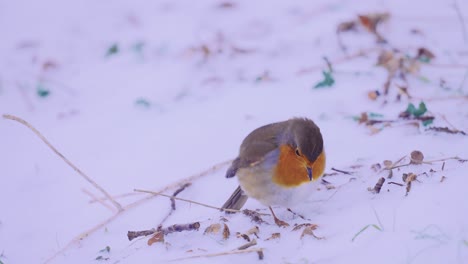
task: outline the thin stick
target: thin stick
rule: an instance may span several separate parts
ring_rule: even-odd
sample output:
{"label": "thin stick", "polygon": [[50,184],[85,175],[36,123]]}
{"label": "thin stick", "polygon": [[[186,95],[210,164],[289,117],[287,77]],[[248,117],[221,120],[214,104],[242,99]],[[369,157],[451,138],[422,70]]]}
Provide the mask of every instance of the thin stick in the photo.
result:
{"label": "thin stick", "polygon": [[433,160],[427,161],[423,161],[423,163],[428,164],[430,164],[434,162],[439,162],[449,160],[461,160],[461,158],[456,156],[453,157],[445,158]]}
{"label": "thin stick", "polygon": [[231,209],[217,207],[201,203],[191,200],[180,198],[173,196],[147,190],[134,189],[135,192],[149,193],[150,194],[162,196],[177,200],[195,204],[206,207],[214,209],[221,210],[229,212],[234,212],[238,213],[243,211],[239,210]]}
{"label": "thin stick", "polygon": [[345,174],[350,175],[352,175],[352,172],[350,172],[342,170],[337,169],[332,167],[331,170]]}
{"label": "thin stick", "polygon": [[236,250],[223,252],[210,254],[200,255],[192,256],[188,257],[180,258],[169,260],[169,262],[173,262],[178,261],[190,259],[200,258],[207,257],[213,257],[229,255],[240,254],[256,252],[259,254],[259,257],[262,256],[261,258],[263,258],[263,249],[261,248],[249,248],[251,249],[240,250]]}
{"label": "thin stick", "polygon": [[[163,219],[160,223],[159,226],[163,226],[162,225],[172,214],[176,209],[175,201],[176,200],[172,198],[170,199],[171,205],[171,207],[168,213]],[[187,183],[183,185],[173,193],[174,198],[175,197],[181,192],[191,185],[191,183]]]}
{"label": "thin stick", "polygon": [[87,181],[92,184],[95,188],[102,192],[114,205],[118,211],[122,211],[123,209],[121,205],[106,191],[92,179],[84,173],[76,166],[71,162],[61,153],[34,127],[24,120],[18,117],[12,115],[4,114],[3,118],[19,122],[28,128],[42,140],[52,151],[60,157],[81,176]]}
{"label": "thin stick", "polygon": [[457,0],[454,0],[454,7],[460,22],[462,30],[462,32],[464,39],[464,41],[467,45],[468,43],[468,33],[465,24],[464,18],[462,13],[458,5]]}
{"label": "thin stick", "polygon": [[115,208],[106,203],[102,200],[97,198],[96,195],[95,195],[86,189],[83,188],[82,191],[93,199],[94,199],[106,208],[110,210],[111,212],[115,212]]}

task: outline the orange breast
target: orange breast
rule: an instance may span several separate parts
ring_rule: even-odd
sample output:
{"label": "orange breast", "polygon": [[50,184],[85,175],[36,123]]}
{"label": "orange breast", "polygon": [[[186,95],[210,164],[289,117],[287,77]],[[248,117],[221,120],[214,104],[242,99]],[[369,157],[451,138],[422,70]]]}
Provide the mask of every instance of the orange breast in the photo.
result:
{"label": "orange breast", "polygon": [[283,145],[279,147],[280,153],[277,165],[274,170],[273,181],[277,184],[286,187],[296,187],[302,184],[310,181],[307,172],[306,165],[312,168],[312,176],[313,180],[318,179],[322,174],[324,170],[325,166],[325,155],[323,151],[314,162],[308,162],[305,158],[297,156],[294,149],[288,145]]}

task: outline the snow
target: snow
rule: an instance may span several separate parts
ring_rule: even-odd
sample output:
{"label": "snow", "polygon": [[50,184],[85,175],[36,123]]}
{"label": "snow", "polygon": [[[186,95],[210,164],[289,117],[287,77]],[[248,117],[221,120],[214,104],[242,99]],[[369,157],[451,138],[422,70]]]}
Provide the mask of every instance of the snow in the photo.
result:
{"label": "snow", "polygon": [[[241,214],[226,215],[219,211],[179,201],[175,212],[163,226],[200,221],[200,230],[166,235],[166,243],[147,244],[147,238],[128,242],[127,231],[156,228],[171,206],[167,198],[157,197],[125,211],[103,227],[67,247],[73,238],[109,218],[114,213],[97,203],[91,203],[85,189],[100,197],[99,193],[23,125],[1,118],[0,123],[0,262],[5,263],[139,263],[160,263],[179,258],[229,251],[247,242],[234,234],[259,225],[258,247],[263,248],[266,263],[468,263],[468,206],[466,202],[467,164],[454,160],[429,164],[407,166],[395,170],[378,195],[367,190],[388,172],[376,172],[370,167],[385,160],[395,161],[414,150],[423,151],[426,160],[454,157],[468,158],[468,136],[432,132],[404,124],[387,127],[375,135],[351,118],[363,112],[383,113],[385,119],[396,119],[410,102],[418,105],[422,98],[435,118],[434,126],[448,126],[443,116],[458,129],[468,131],[468,104],[465,96],[468,90],[467,67],[422,66],[420,75],[429,78],[429,83],[409,76],[409,91],[415,99],[396,102],[391,94],[386,105],[383,100],[371,101],[367,96],[368,91],[382,88],[386,78],[385,69],[375,66],[377,53],[336,65],[335,84],[330,88],[313,89],[325,70],[324,55],[333,62],[345,56],[336,41],[336,25],[364,13],[387,11],[392,17],[380,30],[394,47],[413,51],[422,46],[434,52],[438,65],[468,65],[467,46],[460,20],[451,1],[285,1],[232,1],[233,8],[219,8],[221,1],[208,0],[192,1],[17,1],[0,1],[0,114],[12,114],[25,119],[39,130],[64,155],[112,195],[132,192],[136,188],[156,191],[235,157],[242,139],[252,130],[262,125],[301,116],[313,119],[321,127],[328,159],[326,172],[331,173],[331,167],[355,172],[351,175],[339,174],[323,178],[337,188],[328,190],[319,182],[309,200],[291,209],[311,220],[302,220],[282,208],[274,208],[278,217],[290,223],[290,228],[277,228],[269,216],[262,216],[268,224],[258,224]],[[220,207],[238,185],[236,179],[224,179],[227,164],[196,180],[179,197]],[[255,253],[186,259],[179,263],[261,263]],[[362,31],[342,35],[351,53],[376,46],[374,36]],[[225,216],[232,236],[226,241],[219,235],[203,235],[205,228],[220,221]],[[421,174],[406,197],[405,187],[386,184],[390,181],[401,182],[402,173]],[[293,224],[317,223],[316,235],[325,238],[300,237],[302,231],[291,231]],[[249,200],[245,207],[267,213],[267,209],[255,200]],[[457,1],[468,28],[468,2]],[[138,194],[117,200],[124,206],[146,195]],[[38,84],[51,92],[46,98],[37,95]],[[319,65],[316,71],[298,75],[299,70]],[[116,54],[105,56],[112,44],[119,46]],[[272,240],[265,240],[278,231],[282,237]],[[207,56],[200,51],[203,44],[211,51]],[[423,35],[410,34],[410,29],[419,29]],[[244,49],[246,53],[233,52],[232,47]],[[448,88],[439,87],[441,77]],[[111,252],[99,252],[108,245]],[[99,255],[109,260],[95,260]],[[165,192],[171,195],[177,188]]]}

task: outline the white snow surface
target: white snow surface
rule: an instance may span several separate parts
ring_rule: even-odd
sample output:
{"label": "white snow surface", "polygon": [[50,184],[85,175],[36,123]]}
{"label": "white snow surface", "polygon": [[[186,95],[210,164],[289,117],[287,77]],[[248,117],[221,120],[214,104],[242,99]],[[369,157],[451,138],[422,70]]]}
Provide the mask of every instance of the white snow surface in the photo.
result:
{"label": "white snow surface", "polygon": [[[378,195],[367,190],[388,172],[376,172],[370,167],[385,160],[395,161],[414,150],[423,151],[426,160],[454,157],[468,158],[468,136],[426,131],[424,127],[400,124],[387,127],[375,134],[351,118],[363,112],[380,113],[387,119],[396,119],[410,102],[417,105],[422,99],[435,118],[433,125],[448,126],[442,115],[458,129],[468,131],[468,101],[460,97],[468,93],[467,67],[468,45],[453,1],[434,0],[428,1],[258,1],[236,0],[228,2],[210,0],[186,1],[99,1],[17,0],[0,2],[0,114],[13,114],[30,122],[67,158],[114,196],[138,189],[158,190],[210,168],[217,163],[235,158],[242,138],[259,126],[296,117],[312,118],[319,126],[323,134],[327,156],[327,174],[334,168],[355,172],[351,175],[339,174],[323,178],[337,188],[329,190],[318,181],[310,199],[291,209],[311,220],[304,220],[279,207],[275,208],[276,215],[290,224],[288,228],[277,227],[270,216],[262,216],[267,223],[258,224],[241,214],[226,215],[216,210],[178,201],[176,210],[163,226],[200,221],[200,230],[168,234],[163,242],[147,246],[147,238],[128,241],[126,231],[156,228],[169,211],[170,203],[166,197],[156,197],[119,215],[112,221],[83,238],[67,246],[75,237],[111,217],[115,213],[98,203],[92,203],[83,188],[98,196],[102,195],[50,150],[40,139],[19,123],[0,118],[0,262],[6,263],[163,263],[180,258],[230,251],[247,242],[235,236],[257,225],[260,229],[257,248],[263,248],[263,261],[254,253],[187,259],[177,263],[468,263],[468,163],[451,160],[431,164],[413,165],[393,170],[393,178],[387,181]],[[430,80],[425,82],[410,75],[408,92],[415,98],[398,101],[390,94],[385,105],[381,99],[371,101],[366,92],[382,88],[386,75],[385,69],[375,66],[377,53],[335,65],[335,84],[329,88],[313,89],[326,67],[324,56],[334,61],[345,56],[337,43],[336,27],[341,22],[356,18],[359,13],[390,12],[392,18],[379,29],[392,46],[408,50],[423,46],[437,54],[434,62],[440,65],[462,65],[458,67],[422,66],[420,74]],[[192,182],[178,197],[217,206],[221,206],[238,184],[236,179],[225,179],[227,164]],[[350,54],[377,46],[373,36],[362,31],[342,35]],[[203,235],[204,229],[224,216],[232,236],[226,240],[215,234]],[[420,173],[407,197],[405,187],[389,185],[388,181],[402,182],[402,173]],[[309,222],[319,225],[314,233],[323,239],[306,236],[300,239],[301,231],[292,231],[293,225]],[[458,0],[458,7],[468,28],[468,2]],[[268,214],[267,208],[250,199],[244,207]],[[147,195],[139,194],[117,200],[124,206]],[[297,74],[302,69],[319,65],[319,70],[305,74]],[[47,97],[37,96],[38,85],[51,92]],[[106,57],[106,51],[115,43],[119,52]],[[203,44],[210,52],[205,58],[200,49]],[[233,8],[219,8],[221,3],[233,3]],[[266,240],[274,233],[280,232],[281,238]],[[271,80],[258,80],[266,71]],[[232,47],[249,51],[235,53]],[[445,90],[439,84],[442,77],[445,81]],[[417,29],[423,34],[412,34],[411,29]],[[99,252],[108,245],[111,252]],[[177,188],[164,192],[171,195]]]}

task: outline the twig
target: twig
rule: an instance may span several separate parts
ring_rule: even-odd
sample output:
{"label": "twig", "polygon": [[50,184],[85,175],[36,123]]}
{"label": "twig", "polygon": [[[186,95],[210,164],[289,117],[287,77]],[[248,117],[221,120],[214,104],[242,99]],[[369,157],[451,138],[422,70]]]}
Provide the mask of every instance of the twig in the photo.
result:
{"label": "twig", "polygon": [[374,193],[378,193],[380,192],[383,185],[385,181],[385,178],[383,177],[381,177],[377,182],[373,188],[370,188],[369,186],[368,190]]}
{"label": "twig", "polygon": [[[337,66],[335,65],[340,64],[354,59],[357,58],[365,56],[373,52],[380,50],[379,48],[367,48],[369,49],[361,50],[351,55],[345,56],[331,61],[331,64]],[[313,66],[311,67],[305,68],[298,71],[296,74],[301,75],[314,72],[322,69],[324,67],[322,66]]]}
{"label": "twig", "polygon": [[52,151],[60,157],[81,176],[87,181],[92,184],[95,188],[102,192],[113,204],[117,208],[118,212],[123,210],[122,206],[106,191],[92,179],[84,173],[61,153],[34,127],[24,120],[18,117],[12,115],[4,114],[3,118],[19,122],[28,128],[42,140]]}
{"label": "twig", "polygon": [[[170,199],[171,205],[171,207],[168,213],[163,219],[160,223],[160,226],[169,218],[176,209],[175,200],[176,199],[172,198]],[[191,183],[186,183],[183,185],[173,193],[173,197],[175,197],[181,192],[191,185]]]}
{"label": "twig", "polygon": [[202,258],[207,257],[213,257],[229,255],[240,254],[248,253],[257,252],[258,255],[260,260],[264,258],[263,249],[261,248],[249,248],[251,249],[241,250],[236,250],[223,252],[210,254],[201,255],[197,255],[193,256],[180,258],[169,260],[169,262],[173,262],[185,260],[190,259]]}
{"label": "twig", "polygon": [[439,159],[427,161],[422,162],[426,164],[430,164],[436,162],[440,162],[450,160],[458,160],[456,161],[462,160],[464,160],[457,156],[453,156],[455,157],[451,157]]}
{"label": "twig", "polygon": [[167,197],[173,199],[182,201],[195,204],[206,207],[214,209],[221,210],[229,212],[241,212],[243,211],[233,209],[221,208],[205,204],[201,203],[191,200],[180,198],[173,196],[160,193],[147,190],[134,189],[135,192],[140,192]]}
{"label": "twig", "polygon": [[462,32],[464,39],[465,44],[468,44],[468,32],[466,28],[464,18],[462,13],[458,5],[457,0],[454,0],[454,7],[460,22],[462,30]]}
{"label": "twig", "polygon": [[193,222],[195,223],[181,224],[175,224],[165,228],[162,228],[161,226],[157,229],[144,230],[140,231],[129,231],[127,232],[127,236],[130,241],[138,237],[151,235],[157,232],[161,232],[165,235],[176,232],[189,231],[197,230],[201,227],[199,222]]}
{"label": "twig", "polygon": [[404,184],[399,183],[395,182],[391,181],[393,182],[388,182],[388,184],[394,184],[400,186],[402,186],[403,188]]}
{"label": "twig", "polygon": [[337,169],[332,167],[331,170],[345,174],[350,175],[352,175],[352,172],[350,172],[342,170]]}
{"label": "twig", "polygon": [[100,203],[102,205],[106,208],[113,212],[115,212],[115,208],[106,203],[102,200],[96,197],[96,195],[95,195],[86,189],[83,188],[82,191],[93,199]]}
{"label": "twig", "polygon": [[[173,193],[173,197],[176,197],[180,192],[184,191],[187,187],[191,186],[191,183],[187,183],[183,185]],[[173,198],[169,199],[171,200],[171,208],[172,210],[176,210],[175,201],[175,199]]]}
{"label": "twig", "polygon": [[[102,222],[78,235],[71,240],[63,247],[56,252],[51,256],[44,261],[44,263],[49,263],[61,254],[65,252],[71,247],[77,243],[81,241],[103,227],[107,225],[116,219],[122,214],[129,211],[129,210],[138,206],[154,198],[157,195],[151,195],[140,199],[132,203],[125,206],[123,211],[119,211],[115,214]],[[190,182],[208,175],[213,172],[231,163],[233,160],[229,160],[217,164],[206,170],[199,173],[183,179],[169,185],[159,190],[159,192],[164,192],[177,187],[184,183]]]}
{"label": "twig", "polygon": [[131,241],[136,238],[143,236],[146,236],[154,234],[157,230],[155,229],[149,229],[151,230],[134,231],[129,231],[127,232],[127,236],[129,240],[130,241]]}

